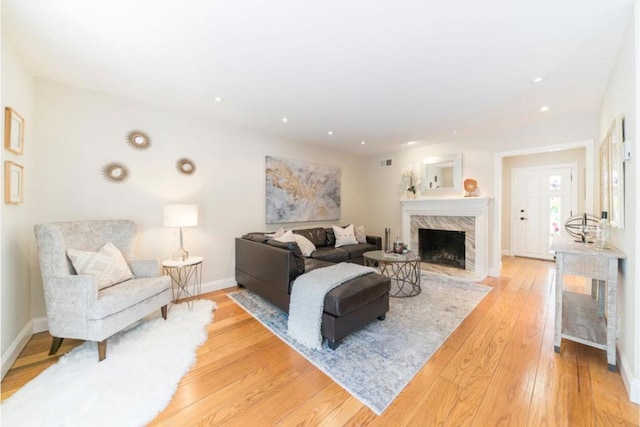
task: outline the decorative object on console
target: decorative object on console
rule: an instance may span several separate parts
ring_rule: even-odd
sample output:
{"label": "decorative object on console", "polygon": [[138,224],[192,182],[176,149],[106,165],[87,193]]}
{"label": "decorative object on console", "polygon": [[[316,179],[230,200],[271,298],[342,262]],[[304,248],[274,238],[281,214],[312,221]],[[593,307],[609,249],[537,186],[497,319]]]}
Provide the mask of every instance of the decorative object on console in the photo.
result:
{"label": "decorative object on console", "polygon": [[610,224],[608,218],[608,214],[606,211],[602,211],[601,219],[597,227],[597,249],[611,249],[611,244],[610,240],[611,236]]}
{"label": "decorative object on console", "polygon": [[182,174],[185,175],[191,175],[195,172],[196,168],[194,161],[188,158],[182,158],[179,159],[176,163],[177,170]]}
{"label": "decorative object on console", "polygon": [[19,204],[23,202],[23,166],[10,161],[5,161],[4,172],[5,187],[4,190],[6,203],[15,204]]}
{"label": "decorative object on console", "polygon": [[184,261],[189,257],[189,253],[184,249],[183,242],[183,227],[188,227],[197,226],[198,222],[198,210],[197,205],[189,204],[172,204],[163,206],[163,227],[179,227],[180,231],[180,249],[173,256],[174,260]]}
{"label": "decorative object on console", "polygon": [[416,171],[415,170],[413,164],[410,164],[404,168],[401,173],[403,179],[408,181],[408,188],[406,189],[408,198],[416,198],[416,186],[419,182]]}
{"label": "decorative object on console", "polygon": [[467,193],[464,197],[471,197],[476,195],[472,194],[477,188],[477,181],[473,179],[469,178],[464,180],[464,185],[463,183],[464,188]]}
{"label": "decorative object on console", "polygon": [[126,139],[130,146],[138,150],[146,150],[150,148],[152,144],[151,139],[148,134],[140,130],[131,130],[127,135]]}
{"label": "decorative object on console", "polygon": [[24,118],[13,109],[10,107],[5,107],[5,148],[10,151],[16,154],[22,154],[24,142]]}
{"label": "decorative object on console", "polygon": [[266,156],[266,201],[266,224],[294,222],[335,220],[340,219],[340,187],[341,173],[340,168],[334,166],[317,164],[294,160],[285,159]]}
{"label": "decorative object on console", "polygon": [[105,178],[110,181],[116,183],[125,181],[130,176],[130,172],[128,168],[123,164],[116,162],[112,162],[103,167],[102,171]]}
{"label": "decorative object on console", "polygon": [[587,244],[593,242],[588,240],[593,238],[599,222],[600,218],[591,214],[584,213],[584,214],[571,217],[565,222],[565,229],[569,235],[577,239],[576,242],[581,242]]}

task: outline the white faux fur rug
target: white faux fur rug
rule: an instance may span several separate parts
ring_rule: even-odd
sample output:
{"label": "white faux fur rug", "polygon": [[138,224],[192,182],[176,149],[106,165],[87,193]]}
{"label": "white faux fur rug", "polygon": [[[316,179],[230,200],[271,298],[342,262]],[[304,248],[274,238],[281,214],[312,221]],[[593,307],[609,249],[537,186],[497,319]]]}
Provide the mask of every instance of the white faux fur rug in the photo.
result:
{"label": "white faux fur rug", "polygon": [[168,405],[180,380],[196,360],[195,351],[207,338],[206,326],[211,322],[216,304],[209,300],[196,300],[190,312],[186,303],[171,306],[166,322],[158,314],[135,327],[109,338],[107,348],[107,358],[98,364],[97,343],[87,342],[77,347],[39,375],[3,403],[0,408],[0,418],[2,426],[142,426],[149,422]]}

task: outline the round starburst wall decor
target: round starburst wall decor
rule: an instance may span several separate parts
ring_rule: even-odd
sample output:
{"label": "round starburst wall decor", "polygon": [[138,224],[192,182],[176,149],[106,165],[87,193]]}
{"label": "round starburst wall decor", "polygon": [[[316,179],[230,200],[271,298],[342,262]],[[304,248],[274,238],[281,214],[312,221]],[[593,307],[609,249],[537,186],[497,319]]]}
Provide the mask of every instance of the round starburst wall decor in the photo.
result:
{"label": "round starburst wall decor", "polygon": [[196,168],[196,166],[192,159],[186,158],[180,158],[176,163],[177,170],[182,174],[185,175],[191,175],[195,172]]}
{"label": "round starburst wall decor", "polygon": [[123,164],[115,162],[112,162],[103,167],[102,172],[105,178],[109,181],[117,183],[125,181],[130,176],[130,172],[128,168]]}
{"label": "round starburst wall decor", "polygon": [[134,148],[138,150],[146,150],[150,148],[152,144],[150,136],[144,132],[140,130],[131,130],[127,135],[127,142]]}

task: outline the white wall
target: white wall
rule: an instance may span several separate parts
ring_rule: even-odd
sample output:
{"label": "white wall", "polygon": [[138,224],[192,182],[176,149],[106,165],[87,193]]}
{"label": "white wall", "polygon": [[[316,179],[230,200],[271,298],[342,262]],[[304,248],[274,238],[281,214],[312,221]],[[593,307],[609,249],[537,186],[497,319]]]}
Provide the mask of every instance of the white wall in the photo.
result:
{"label": "white wall", "polygon": [[638,159],[638,115],[637,104],[639,97],[638,76],[638,62],[640,55],[637,31],[640,31],[640,4],[636,1],[635,16],[630,19],[602,103],[599,120],[599,142],[603,139],[615,118],[625,117],[626,139],[634,142],[633,158],[625,164],[625,230],[613,229],[611,241],[629,256],[622,263],[618,291],[618,308],[619,328],[618,347],[620,351],[621,371],[625,384],[637,403],[640,399],[640,346],[639,342],[640,318],[640,305],[638,295],[638,223],[640,212],[637,208]]}
{"label": "white wall", "polygon": [[[30,282],[30,274],[31,242],[33,234],[33,228],[30,216],[35,202],[34,197],[36,169],[34,165],[33,158],[35,152],[34,135],[35,123],[33,111],[33,82],[30,75],[23,66],[7,38],[2,36],[2,95],[2,131],[0,135],[4,135],[4,108],[8,106],[15,109],[25,120],[25,136],[22,156],[15,154],[1,148],[2,168],[5,161],[9,160],[23,166],[24,190],[23,196],[24,204],[5,204],[3,194],[1,206],[1,224],[2,244],[0,298],[1,325],[0,344],[2,357],[1,370],[4,375],[14,356],[26,342],[32,330],[31,321],[33,315]],[[4,189],[4,173],[1,173],[3,184],[0,188]]]}
{"label": "white wall", "polygon": [[[197,227],[185,229],[185,247],[191,254],[204,256],[203,282],[212,282],[234,278],[234,239],[247,232],[276,228],[280,225],[265,226],[265,156],[269,155],[337,166],[341,168],[341,220],[333,222],[318,223],[325,225],[350,222],[366,224],[367,218],[365,184],[366,163],[362,157],[269,137],[201,118],[124,99],[36,78],[35,89],[36,116],[38,124],[36,136],[37,202],[34,211],[34,222],[116,218],[128,218],[138,222],[140,230],[136,253],[138,257],[166,259],[179,248],[177,230],[162,228],[162,206],[167,203],[184,202],[197,204],[199,208],[199,223]],[[123,183],[108,182],[101,174],[102,166],[113,161],[123,162],[131,171],[131,177]],[[125,141],[126,133],[134,129],[140,129],[151,135],[152,147],[144,151],[134,150]],[[196,173],[191,176],[179,175],[174,164],[181,157],[191,158],[196,164]],[[45,315],[39,275],[34,273],[36,285],[34,289],[35,315]],[[286,224],[285,227],[310,227],[315,223]]]}
{"label": "white wall", "polygon": [[[6,371],[35,329],[32,320],[41,320],[46,314],[33,228],[37,222],[127,218],[136,221],[140,227],[135,254],[141,258],[167,259],[178,249],[178,230],[162,228],[162,206],[167,203],[184,202],[197,204],[199,208],[199,225],[185,230],[185,247],[194,255],[204,256],[203,283],[215,286],[234,285],[234,239],[247,232],[274,229],[279,225],[265,225],[265,155],[275,156],[341,167],[341,219],[336,221],[281,224],[287,227],[302,228],[323,225],[353,223],[366,224],[367,217],[365,188],[366,162],[362,157],[258,134],[204,118],[143,104],[122,98],[31,77],[22,67],[3,39],[2,62],[3,86],[2,103],[16,108],[25,116],[27,132],[24,155],[15,157],[25,168],[25,203],[17,206],[2,205],[2,376]],[[123,162],[131,171],[130,179],[121,183],[109,182],[102,177],[102,166],[113,161]],[[142,129],[152,137],[152,147],[145,151],[134,150],[125,141],[126,134],[133,129]],[[175,164],[180,157],[190,157],[198,168],[193,176],[183,176],[176,171]]]}

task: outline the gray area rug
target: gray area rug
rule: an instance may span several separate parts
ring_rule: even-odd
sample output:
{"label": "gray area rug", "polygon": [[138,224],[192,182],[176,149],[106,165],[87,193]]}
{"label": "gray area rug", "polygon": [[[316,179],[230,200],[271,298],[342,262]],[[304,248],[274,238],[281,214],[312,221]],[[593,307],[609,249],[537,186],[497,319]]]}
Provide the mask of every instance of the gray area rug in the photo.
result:
{"label": "gray area rug", "polygon": [[363,329],[346,337],[336,351],[328,348],[325,340],[322,349],[309,349],[292,340],[287,334],[287,314],[259,296],[246,289],[229,294],[232,299],[259,321],[377,414],[381,414],[464,319],[488,293],[492,288],[483,285],[451,279],[422,272],[421,279],[422,292],[417,296],[409,298],[390,298],[390,308],[385,321],[374,321]]}

